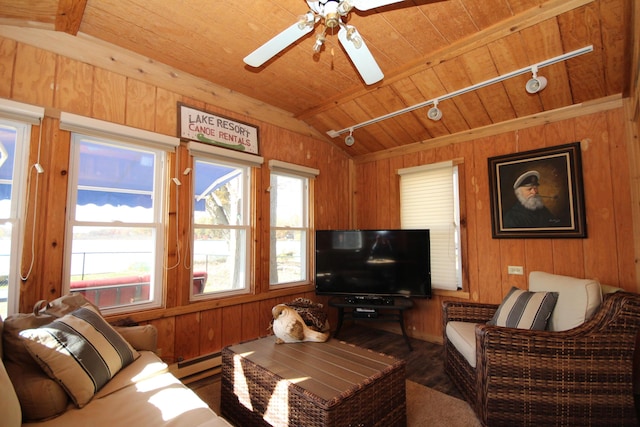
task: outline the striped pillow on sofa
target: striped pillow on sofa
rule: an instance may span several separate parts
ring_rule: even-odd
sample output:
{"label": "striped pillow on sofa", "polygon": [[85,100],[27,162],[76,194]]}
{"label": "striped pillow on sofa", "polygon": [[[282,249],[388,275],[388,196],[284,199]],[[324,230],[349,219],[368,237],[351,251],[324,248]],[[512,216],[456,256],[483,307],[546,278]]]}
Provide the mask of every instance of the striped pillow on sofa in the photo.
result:
{"label": "striped pillow on sofa", "polygon": [[78,407],[82,407],[91,400],[94,394],[112,378],[116,373],[139,357],[139,353],[134,349],[106,322],[95,308],[88,304],[48,324],[35,329],[27,329],[20,333],[30,354],[42,367],[49,376],[61,384]]}
{"label": "striped pillow on sofa", "polygon": [[522,290],[516,287],[512,287],[493,317],[487,324],[506,327],[537,330],[544,330],[558,299],[558,292],[532,292]]}

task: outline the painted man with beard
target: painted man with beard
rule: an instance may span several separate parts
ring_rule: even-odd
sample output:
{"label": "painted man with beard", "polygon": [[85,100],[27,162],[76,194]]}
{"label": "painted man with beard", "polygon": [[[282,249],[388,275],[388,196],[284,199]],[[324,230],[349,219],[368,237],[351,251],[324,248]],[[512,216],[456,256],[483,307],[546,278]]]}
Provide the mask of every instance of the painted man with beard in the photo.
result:
{"label": "painted man with beard", "polygon": [[518,202],[504,214],[504,228],[534,228],[559,226],[558,219],[548,210],[538,193],[540,173],[534,170],[531,170],[524,173],[517,178],[513,186]]}

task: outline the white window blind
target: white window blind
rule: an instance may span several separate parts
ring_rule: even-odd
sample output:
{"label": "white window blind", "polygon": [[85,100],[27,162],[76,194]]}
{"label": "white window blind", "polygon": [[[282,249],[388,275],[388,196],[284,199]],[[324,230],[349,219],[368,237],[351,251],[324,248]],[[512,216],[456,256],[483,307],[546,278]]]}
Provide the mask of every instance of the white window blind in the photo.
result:
{"label": "white window blind", "polygon": [[44,109],[45,108],[22,103],[7,99],[0,98],[0,116],[7,119],[20,121],[29,123],[33,125],[39,125],[41,120],[44,116]]}
{"label": "white window blind", "polygon": [[111,139],[122,142],[127,142],[152,148],[161,148],[167,150],[172,150],[180,144],[179,138],[114,123],[64,112],[60,114],[60,129],[89,136],[101,138]]}
{"label": "white window blind", "polygon": [[454,185],[455,179],[454,173],[455,169],[451,161],[441,163],[399,170],[400,180],[401,224],[403,229],[430,229],[431,263],[431,270],[432,288],[455,290],[461,287],[460,279],[459,254],[457,242],[459,220],[456,219],[457,189]]}
{"label": "white window blind", "polygon": [[199,156],[237,164],[247,165],[253,167],[260,167],[264,162],[264,157],[235,150],[192,141],[188,143],[188,149],[193,156]]}

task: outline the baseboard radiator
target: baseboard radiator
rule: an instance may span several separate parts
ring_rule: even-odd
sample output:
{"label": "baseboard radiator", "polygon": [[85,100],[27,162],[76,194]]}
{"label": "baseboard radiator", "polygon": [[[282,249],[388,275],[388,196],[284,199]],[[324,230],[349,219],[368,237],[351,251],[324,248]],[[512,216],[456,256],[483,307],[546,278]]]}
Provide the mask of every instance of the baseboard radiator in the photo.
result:
{"label": "baseboard radiator", "polygon": [[220,374],[221,370],[221,353],[217,352],[169,365],[169,371],[184,383],[189,383],[204,378],[215,375]]}

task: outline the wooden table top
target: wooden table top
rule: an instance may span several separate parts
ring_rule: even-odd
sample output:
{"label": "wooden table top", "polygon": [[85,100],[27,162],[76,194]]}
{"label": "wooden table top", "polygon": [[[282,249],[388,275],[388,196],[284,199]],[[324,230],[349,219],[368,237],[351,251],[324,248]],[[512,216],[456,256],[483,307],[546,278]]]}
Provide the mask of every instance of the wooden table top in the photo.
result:
{"label": "wooden table top", "polygon": [[309,342],[285,344],[275,344],[275,336],[270,336],[229,347],[225,349],[261,367],[280,378],[296,385],[326,401],[334,400],[350,392],[363,387],[386,375],[403,367],[405,362],[388,356],[332,339],[324,343],[315,343]]}

